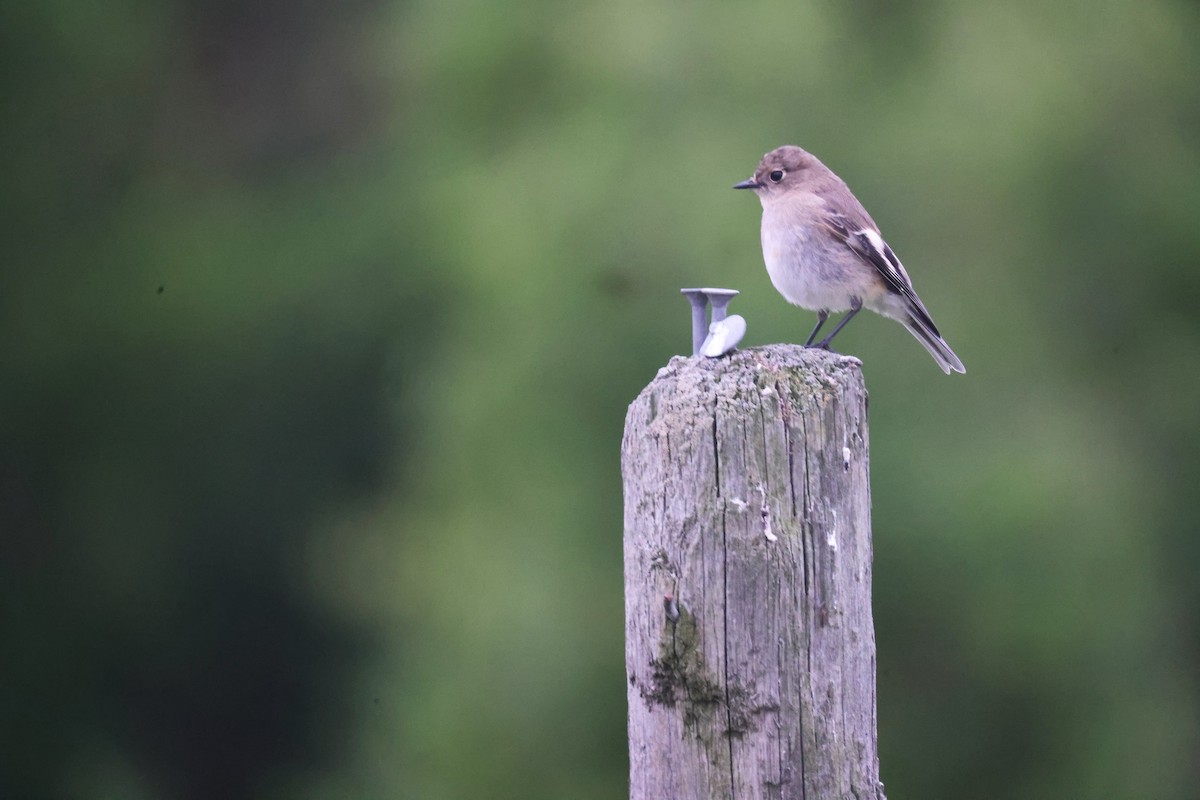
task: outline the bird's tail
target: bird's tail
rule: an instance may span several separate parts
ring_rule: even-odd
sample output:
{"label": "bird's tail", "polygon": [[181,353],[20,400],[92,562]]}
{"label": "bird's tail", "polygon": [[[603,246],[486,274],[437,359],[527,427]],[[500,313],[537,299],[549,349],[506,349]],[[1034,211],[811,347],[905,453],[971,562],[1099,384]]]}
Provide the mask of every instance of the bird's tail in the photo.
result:
{"label": "bird's tail", "polygon": [[914,314],[910,313],[902,322],[908,330],[929,352],[942,370],[948,375],[953,370],[965,374],[965,369],[961,361],[941,336],[926,315]]}

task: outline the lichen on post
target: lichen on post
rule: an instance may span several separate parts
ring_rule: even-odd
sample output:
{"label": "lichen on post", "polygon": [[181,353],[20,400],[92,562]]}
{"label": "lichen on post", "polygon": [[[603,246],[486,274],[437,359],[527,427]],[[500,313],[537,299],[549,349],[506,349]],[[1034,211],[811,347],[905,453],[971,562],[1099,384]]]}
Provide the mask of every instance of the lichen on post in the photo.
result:
{"label": "lichen on post", "polygon": [[675,798],[847,798],[883,800],[877,757],[874,634],[871,612],[871,545],[866,392],[858,360],[798,346],[778,345],[737,352],[720,360],[675,357],[629,406],[622,449],[628,697],[632,800]]}

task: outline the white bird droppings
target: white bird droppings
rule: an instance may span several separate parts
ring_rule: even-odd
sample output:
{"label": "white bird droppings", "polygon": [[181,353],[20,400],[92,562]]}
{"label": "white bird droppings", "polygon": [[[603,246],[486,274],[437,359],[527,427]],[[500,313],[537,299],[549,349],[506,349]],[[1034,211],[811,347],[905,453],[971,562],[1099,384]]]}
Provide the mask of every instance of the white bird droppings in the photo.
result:
{"label": "white bird droppings", "polygon": [[760,493],[761,499],[761,514],[763,522],[763,530],[764,536],[768,542],[774,542],[778,541],[778,537],[773,533],[772,527],[770,507],[766,499],[764,487],[760,484],[757,488]]}

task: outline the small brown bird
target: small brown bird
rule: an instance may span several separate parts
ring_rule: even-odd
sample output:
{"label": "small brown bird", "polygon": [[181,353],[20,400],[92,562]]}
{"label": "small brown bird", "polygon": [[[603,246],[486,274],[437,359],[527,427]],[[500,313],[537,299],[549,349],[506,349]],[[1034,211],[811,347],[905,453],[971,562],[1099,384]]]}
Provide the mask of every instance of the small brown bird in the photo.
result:
{"label": "small brown bird", "polygon": [[[764,260],[773,285],[788,302],[817,312],[818,321],[804,345],[828,349],[833,337],[864,307],[900,322],[927,349],[944,372],[966,373],[962,363],[942,337],[916,292],[904,267],[883,239],[876,224],[842,180],[813,155],[797,146],[782,146],[764,155],[752,178],[734,185],[735,189],[753,189],[763,205],[761,237]],[[814,339],[831,312],[848,311],[829,335],[813,346]]]}

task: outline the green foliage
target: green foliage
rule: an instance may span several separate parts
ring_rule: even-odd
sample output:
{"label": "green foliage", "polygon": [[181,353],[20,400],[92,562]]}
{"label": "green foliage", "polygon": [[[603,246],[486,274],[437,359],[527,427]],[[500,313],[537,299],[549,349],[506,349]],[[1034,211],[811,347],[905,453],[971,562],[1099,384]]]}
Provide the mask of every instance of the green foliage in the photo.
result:
{"label": "green foliage", "polygon": [[774,145],[801,143],[846,178],[883,228],[969,374],[947,380],[900,327],[879,318],[855,320],[837,342],[863,359],[871,392],[881,762],[890,797],[1167,799],[1197,794],[1200,728],[1198,559],[1200,283],[1200,18],[1174,0],[885,4],[549,2],[118,3],[6,3],[0,28],[3,263],[0,278],[0,679],[5,697],[0,793],[6,797],[619,797],[626,791],[619,448],[625,406],[690,336],[681,285],[736,286],[750,344],[802,340],[813,322],[770,289],[757,245],[758,204],[730,189]]}

